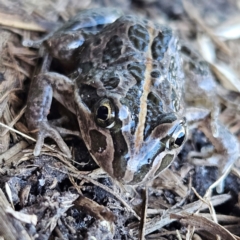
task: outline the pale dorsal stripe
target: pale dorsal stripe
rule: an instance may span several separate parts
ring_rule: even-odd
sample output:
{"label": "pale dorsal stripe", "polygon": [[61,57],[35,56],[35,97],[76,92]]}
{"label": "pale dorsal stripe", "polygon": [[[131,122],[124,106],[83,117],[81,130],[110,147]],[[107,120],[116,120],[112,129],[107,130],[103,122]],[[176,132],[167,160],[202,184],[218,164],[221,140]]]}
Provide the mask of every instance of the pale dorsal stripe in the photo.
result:
{"label": "pale dorsal stripe", "polygon": [[147,111],[147,98],[149,93],[151,89],[151,79],[152,63],[153,63],[152,58],[152,51],[151,47],[152,45],[154,32],[154,28],[150,27],[152,28],[148,28],[150,37],[148,47],[146,61],[146,68],[144,76],[144,80],[143,91],[142,95],[140,99],[140,108],[139,112],[138,123],[135,134],[135,152],[138,152],[143,142],[144,135],[144,131],[146,119]]}

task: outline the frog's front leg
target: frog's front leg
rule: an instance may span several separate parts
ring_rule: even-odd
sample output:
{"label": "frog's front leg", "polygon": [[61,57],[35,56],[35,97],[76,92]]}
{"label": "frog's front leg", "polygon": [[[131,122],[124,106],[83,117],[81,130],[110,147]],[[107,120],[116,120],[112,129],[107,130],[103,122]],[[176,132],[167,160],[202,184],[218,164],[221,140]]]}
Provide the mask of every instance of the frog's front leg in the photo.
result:
{"label": "frog's front leg", "polygon": [[[52,138],[58,145],[62,152],[64,152],[69,158],[71,155],[70,150],[63,140],[56,128],[48,122],[47,116],[50,110],[53,95],[65,106],[73,112],[74,112],[74,103],[70,101],[65,101],[66,99],[70,100],[73,93],[73,84],[71,80],[65,76],[54,72],[46,72],[48,73],[43,73],[34,78],[31,85],[28,98],[27,105],[26,114],[25,114],[27,121],[29,130],[37,136],[37,142],[34,151],[35,156],[39,155],[42,147],[44,143],[44,138],[48,137]],[[64,95],[64,99],[60,97]]]}
{"label": "frog's front leg", "polygon": [[[214,136],[212,132],[212,119],[211,114],[207,114],[207,111],[201,109],[199,114],[195,108],[195,113],[190,110],[188,114],[187,113],[187,118],[188,122],[192,121],[191,117],[195,116],[194,122],[197,122],[197,115],[199,118],[197,124],[198,128],[202,131],[212,144],[214,146],[214,150],[210,155],[203,157],[207,160],[204,165],[209,166],[217,166],[219,173],[218,172],[219,178],[224,175],[226,176],[230,171],[234,163],[238,160],[239,154],[239,144],[237,139],[218,119],[215,123],[218,127],[218,135]],[[224,185],[224,181],[223,180],[217,187],[217,191],[222,194]],[[198,164],[198,161],[193,160],[194,164]],[[194,152],[191,157],[194,159]],[[203,152],[202,155],[206,155]],[[202,160],[201,163],[202,166]]]}
{"label": "frog's front leg", "polygon": [[211,119],[212,118],[208,117],[202,121],[198,123],[199,128],[205,135],[208,138],[215,148],[215,152],[219,155],[219,160],[217,163],[217,165],[219,169],[219,174],[220,176],[226,173],[228,173],[233,165],[237,160],[239,156],[239,144],[237,138],[219,121],[217,122],[218,126],[218,135],[216,138],[211,132]]}
{"label": "frog's front leg", "polygon": [[[210,71],[206,62],[197,57],[191,57],[185,63],[184,68],[186,75],[185,101],[188,105],[196,108],[188,108],[187,120],[191,123],[196,122],[199,129],[203,132],[213,145],[215,149],[214,155],[206,160],[211,164],[213,159],[215,164],[218,168],[220,178],[223,174],[227,174],[230,170],[232,165],[237,161],[239,154],[239,145],[236,138],[218,119],[219,105],[220,105],[217,94],[217,85]],[[218,187],[218,191],[222,193],[222,185]]]}

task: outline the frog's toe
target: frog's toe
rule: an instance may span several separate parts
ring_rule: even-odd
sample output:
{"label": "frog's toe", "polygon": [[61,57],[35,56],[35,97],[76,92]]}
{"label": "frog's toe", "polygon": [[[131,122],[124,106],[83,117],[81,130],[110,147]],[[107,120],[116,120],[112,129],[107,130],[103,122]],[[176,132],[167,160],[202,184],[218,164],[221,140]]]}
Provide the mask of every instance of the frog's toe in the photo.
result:
{"label": "frog's toe", "polygon": [[37,140],[33,154],[36,156],[40,155],[42,147],[44,143],[44,139],[47,137],[49,137],[53,139],[57,144],[60,149],[66,156],[70,158],[71,157],[71,153],[70,150],[66,144],[63,140],[58,131],[47,123],[41,123],[39,131]]}
{"label": "frog's toe", "polygon": [[42,147],[44,143],[44,139],[43,134],[40,134],[39,132],[38,136],[37,141],[35,145],[34,151],[33,152],[34,156],[39,156],[41,152]]}
{"label": "frog's toe", "polygon": [[193,165],[202,166],[219,166],[221,158],[221,155],[217,154],[214,152],[213,152],[211,148],[204,150],[200,152],[197,152],[193,151],[189,152],[189,153],[187,157],[189,162],[193,164]]}

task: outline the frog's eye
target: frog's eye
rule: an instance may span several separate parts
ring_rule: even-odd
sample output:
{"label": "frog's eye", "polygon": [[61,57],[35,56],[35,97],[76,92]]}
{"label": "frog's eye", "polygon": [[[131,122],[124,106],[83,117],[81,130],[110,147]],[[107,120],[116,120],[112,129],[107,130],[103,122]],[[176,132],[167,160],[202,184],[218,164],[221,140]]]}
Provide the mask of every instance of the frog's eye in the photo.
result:
{"label": "frog's eye", "polygon": [[168,138],[166,142],[166,148],[170,150],[181,147],[184,142],[186,134],[186,128],[185,123],[180,123],[173,131],[168,137]]}
{"label": "frog's eye", "polygon": [[109,128],[113,127],[115,122],[115,111],[114,107],[112,103],[109,99],[101,99],[95,106],[95,120],[96,122],[100,127]]}

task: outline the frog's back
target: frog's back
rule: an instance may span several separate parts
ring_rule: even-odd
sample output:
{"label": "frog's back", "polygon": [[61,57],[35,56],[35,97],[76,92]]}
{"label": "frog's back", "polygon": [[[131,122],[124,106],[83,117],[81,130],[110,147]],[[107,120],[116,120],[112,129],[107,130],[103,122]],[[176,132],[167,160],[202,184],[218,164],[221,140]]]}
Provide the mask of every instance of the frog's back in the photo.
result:
{"label": "frog's back", "polygon": [[[122,16],[112,23],[108,25],[101,31],[97,34],[89,37],[81,47],[76,52],[76,62],[79,62],[78,66],[81,70],[81,76],[88,76],[87,79],[89,79],[89,71],[91,72],[90,77],[96,73],[100,69],[105,75],[113,71],[124,73],[128,83],[125,86],[125,90],[129,85],[129,88],[136,84],[143,87],[147,80],[149,80],[149,88],[153,90],[155,95],[159,95],[163,100],[163,104],[167,103],[168,107],[165,107],[166,112],[178,111],[182,94],[183,82],[183,76],[181,60],[178,48],[178,41],[173,35],[170,28],[152,22],[145,19],[138,18],[134,16]],[[107,77],[100,79],[101,80]]]}
{"label": "frog's back", "polygon": [[[84,61],[91,61],[101,63],[113,64],[115,61],[119,65],[120,60],[125,61],[133,61],[131,60],[140,61],[147,57],[154,61],[160,62],[164,57],[165,52],[168,50],[169,44],[173,37],[172,31],[170,28],[152,22],[145,19],[138,18],[134,16],[123,16],[107,26],[95,35],[89,37],[78,52],[78,56],[81,62]],[[172,49],[172,51],[177,51],[177,49]],[[140,55],[142,59],[139,59]]]}

